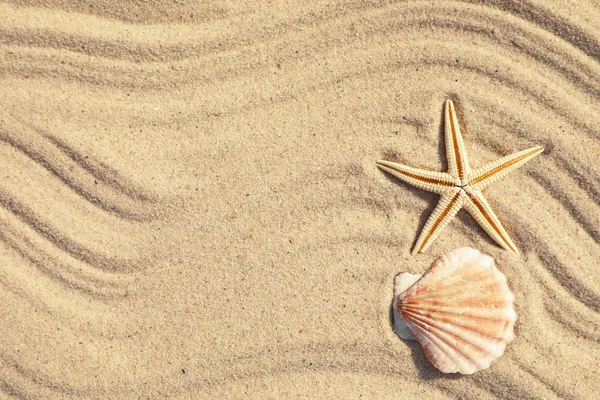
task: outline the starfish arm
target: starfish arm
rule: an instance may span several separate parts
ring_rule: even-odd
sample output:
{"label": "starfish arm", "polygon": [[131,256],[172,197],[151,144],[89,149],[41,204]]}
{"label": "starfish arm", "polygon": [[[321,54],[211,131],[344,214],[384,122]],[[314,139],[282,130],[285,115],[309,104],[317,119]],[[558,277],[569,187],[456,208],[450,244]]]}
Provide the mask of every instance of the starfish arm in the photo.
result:
{"label": "starfish arm", "polygon": [[439,202],[432,213],[429,217],[413,249],[412,254],[424,252],[436,238],[463,206],[464,198],[460,193],[460,188],[455,189],[447,192],[441,197]]}
{"label": "starfish arm", "polygon": [[411,185],[424,190],[441,194],[445,192],[450,188],[454,186],[453,179],[449,174],[443,172],[431,171],[415,168],[401,164],[379,159],[377,162],[378,167],[387,172],[393,175],[399,179]]}
{"label": "starfish arm", "polygon": [[482,190],[532,159],[533,158],[543,152],[544,148],[540,146],[536,146],[506,156],[474,170],[468,184],[474,188],[480,190]]}
{"label": "starfish arm", "polygon": [[502,247],[516,254],[520,254],[518,250],[485,198],[479,190],[470,189],[466,191],[466,197],[464,206],[467,210],[484,230]]}
{"label": "starfish arm", "polygon": [[445,106],[445,134],[446,154],[448,166],[448,173],[457,177],[462,182],[469,176],[470,170],[466,151],[455,110],[452,100],[447,100]]}

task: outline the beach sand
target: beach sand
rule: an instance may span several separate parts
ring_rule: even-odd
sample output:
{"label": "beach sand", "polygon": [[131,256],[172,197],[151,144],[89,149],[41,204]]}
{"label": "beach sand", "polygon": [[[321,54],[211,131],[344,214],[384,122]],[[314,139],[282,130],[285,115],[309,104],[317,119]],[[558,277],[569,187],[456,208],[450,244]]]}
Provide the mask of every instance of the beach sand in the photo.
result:
{"label": "beach sand", "polygon": [[[600,389],[600,32],[600,9],[595,1],[529,1],[393,2],[359,1],[272,2],[116,1],[87,2],[16,0],[0,3],[0,174],[0,397],[11,399],[196,399],[200,398],[467,399],[594,399]],[[440,254],[468,245],[494,257],[515,295],[518,318],[515,339],[489,369],[470,376],[441,375],[428,361],[418,343],[402,341],[392,330],[390,315],[394,276],[401,272],[422,273]],[[455,102],[472,168],[533,145],[545,145],[545,152],[484,192],[522,254],[514,255],[496,245],[463,209],[423,255],[409,254],[438,196],[409,186],[379,170],[374,161],[383,158],[434,170],[446,170],[442,106],[448,97]]]}

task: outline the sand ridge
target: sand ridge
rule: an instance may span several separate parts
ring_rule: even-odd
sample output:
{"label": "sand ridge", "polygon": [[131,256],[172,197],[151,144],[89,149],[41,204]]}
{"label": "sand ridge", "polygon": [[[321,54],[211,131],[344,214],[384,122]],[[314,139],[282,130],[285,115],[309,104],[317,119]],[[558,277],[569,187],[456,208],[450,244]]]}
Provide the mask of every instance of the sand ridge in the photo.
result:
{"label": "sand ridge", "polygon": [[[7,398],[377,398],[424,397],[431,398],[594,398],[600,364],[599,182],[600,70],[600,10],[594,2],[516,1],[388,2],[234,3],[98,2],[92,7],[61,1],[16,1],[0,3],[0,77],[4,91],[0,100],[0,258],[0,393]],[[515,340],[489,370],[461,378],[443,376],[428,363],[418,345],[401,341],[390,328],[393,277],[400,272],[422,273],[439,254],[469,245],[494,257],[514,293],[518,316]],[[498,246],[462,211],[425,254],[412,257],[409,252],[438,198],[384,175],[374,162],[382,157],[433,170],[444,170],[443,102],[450,97],[455,103],[472,168],[532,145],[544,145],[546,152],[486,191],[486,196],[523,255],[513,256]]]}

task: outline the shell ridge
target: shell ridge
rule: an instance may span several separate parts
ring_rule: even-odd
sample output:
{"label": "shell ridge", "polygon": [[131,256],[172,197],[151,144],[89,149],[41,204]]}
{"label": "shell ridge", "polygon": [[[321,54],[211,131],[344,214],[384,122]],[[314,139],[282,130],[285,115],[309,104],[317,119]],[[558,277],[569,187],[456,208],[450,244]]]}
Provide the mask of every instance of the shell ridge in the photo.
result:
{"label": "shell ridge", "polygon": [[423,338],[428,341],[422,345],[424,352],[429,361],[437,367],[441,371],[445,373],[450,373],[459,372],[460,368],[455,362],[453,366],[448,360],[452,360],[452,349],[437,337],[431,335],[427,330],[420,326],[412,323],[409,327],[413,333],[417,338],[422,338],[418,341],[423,342]]}
{"label": "shell ridge", "polygon": [[[465,324],[461,326],[466,327],[481,327],[482,322],[495,322],[499,323],[508,320],[508,324],[502,327],[501,332],[505,331],[507,326],[509,327],[515,323],[516,319],[508,318],[510,319],[496,318],[488,318],[484,317],[480,318],[469,315],[464,315],[465,319],[475,319],[476,321],[471,324]],[[440,315],[435,315],[436,319],[431,316],[408,310],[407,310],[401,315],[405,315],[411,318],[427,318],[432,320],[445,319],[437,317]],[[452,321],[462,320],[460,318],[456,318],[454,317],[460,314],[452,314]],[[488,334],[489,338],[497,338],[499,337]]]}
{"label": "shell ridge", "polygon": [[[418,286],[429,284],[425,274],[409,288],[400,294],[400,296],[404,295],[414,297],[425,298],[429,296],[436,296],[439,294],[444,294],[451,291],[461,292],[463,290],[450,285],[453,281],[444,281],[444,285],[437,285],[442,288],[437,290],[436,286],[424,293],[416,293]],[[481,269],[471,273],[464,274],[459,277],[454,278],[455,281],[464,282],[466,285],[470,280],[475,278],[479,275],[486,275],[487,279],[483,282],[489,282],[489,286],[485,286],[487,287],[495,285],[502,286],[503,283],[506,284],[506,280],[503,281],[498,279],[499,275],[495,274],[490,275],[488,269],[482,270]]]}
{"label": "shell ridge", "polygon": [[[443,372],[459,372],[470,371],[474,369],[471,360],[463,355],[457,347],[452,345],[440,335],[434,335],[432,331],[424,327],[423,324],[414,323],[411,327],[409,323],[409,327],[417,337],[421,336],[426,338],[428,342],[423,345],[427,358],[435,365],[441,361],[446,363],[450,362],[455,364],[456,366],[444,369],[442,365],[437,367]],[[430,344],[434,344],[437,349],[446,357],[442,360],[436,359],[430,346]],[[469,369],[467,371],[465,364],[468,364]],[[413,331],[413,326],[417,329]],[[461,354],[461,358],[456,356]]]}
{"label": "shell ridge", "polygon": [[[420,328],[429,332],[427,336],[430,340],[434,337],[439,340],[447,346],[453,349],[456,354],[460,356],[470,364],[480,368],[485,368],[489,366],[496,353],[490,355],[491,352],[487,349],[481,347],[476,344],[461,337],[450,331],[442,329],[433,325],[429,325],[431,329]],[[428,324],[426,322],[422,321],[423,326]],[[500,354],[505,350],[502,347]],[[464,351],[469,349],[476,351]],[[455,357],[453,361],[458,361]],[[456,342],[460,342],[459,346]]]}
{"label": "shell ridge", "polygon": [[[499,355],[504,351],[505,345],[502,341],[506,336],[506,326],[496,334],[492,334],[482,331],[471,330],[457,324],[448,325],[439,322],[435,319],[423,315],[415,316],[415,319],[441,332],[443,332],[461,341],[467,345],[477,348],[480,352],[488,358],[486,354],[496,355],[500,349]],[[447,326],[454,327],[455,330],[448,329]],[[485,341],[487,340],[490,344],[486,346]],[[504,347],[498,348],[501,343]]]}
{"label": "shell ridge", "polygon": [[[477,330],[478,335],[483,338],[487,338],[491,340],[512,340],[512,336],[511,332],[513,325],[514,327],[515,320],[510,320],[503,325],[499,325],[507,321],[502,319],[483,319],[483,321],[478,320],[471,323],[465,322],[465,319],[467,320],[472,319],[469,317],[458,321],[460,324],[456,323],[456,320],[452,321],[454,325],[459,326],[463,329],[468,329]],[[406,319],[419,319],[424,321],[428,321],[440,319],[441,318],[434,318],[421,314],[415,314],[407,313],[409,318]],[[494,327],[497,326],[499,327],[496,329],[485,328],[485,325]],[[485,322],[492,323],[494,324],[485,324]]]}
{"label": "shell ridge", "polygon": [[[441,289],[436,289],[434,288],[425,292],[415,293],[417,289],[413,293],[408,293],[408,290],[400,294],[401,298],[412,298],[416,300],[424,300],[441,296],[445,296],[455,294],[460,294],[465,296],[465,298],[478,296],[478,293],[465,291],[461,284],[460,285],[451,286]],[[486,280],[480,281],[479,290],[487,290],[491,292],[493,288],[504,289],[506,285],[502,285],[502,283],[490,277]],[[492,291],[496,292],[499,290],[494,290]]]}
{"label": "shell ridge", "polygon": [[[442,314],[456,315],[459,316],[463,315],[486,320],[495,320],[501,318],[494,318],[488,317],[489,311],[484,307],[470,307],[467,312],[459,307],[449,306],[443,306],[434,304],[430,305],[420,305],[412,303],[403,304],[399,303],[402,310],[410,310],[414,312],[434,312]],[[509,303],[500,304],[488,303],[487,306],[493,305],[497,306],[494,310],[499,317],[508,318],[513,318],[514,312],[511,308],[513,304]]]}

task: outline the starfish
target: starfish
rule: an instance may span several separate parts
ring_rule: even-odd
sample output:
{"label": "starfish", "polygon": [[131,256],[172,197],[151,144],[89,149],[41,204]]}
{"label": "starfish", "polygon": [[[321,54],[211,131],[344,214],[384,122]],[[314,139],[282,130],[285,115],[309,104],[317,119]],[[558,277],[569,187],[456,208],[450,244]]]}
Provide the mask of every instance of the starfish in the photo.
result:
{"label": "starfish", "polygon": [[447,172],[432,171],[416,168],[385,160],[377,161],[378,167],[403,181],[421,189],[442,195],[439,202],[428,219],[413,249],[412,254],[424,252],[457,213],[460,209],[465,208],[485,231],[502,247],[518,255],[518,250],[492,209],[483,194],[482,190],[543,152],[544,148],[540,146],[533,147],[511,154],[472,170],[469,165],[465,148],[452,100],[447,100],[445,104],[445,140],[448,168]]}

